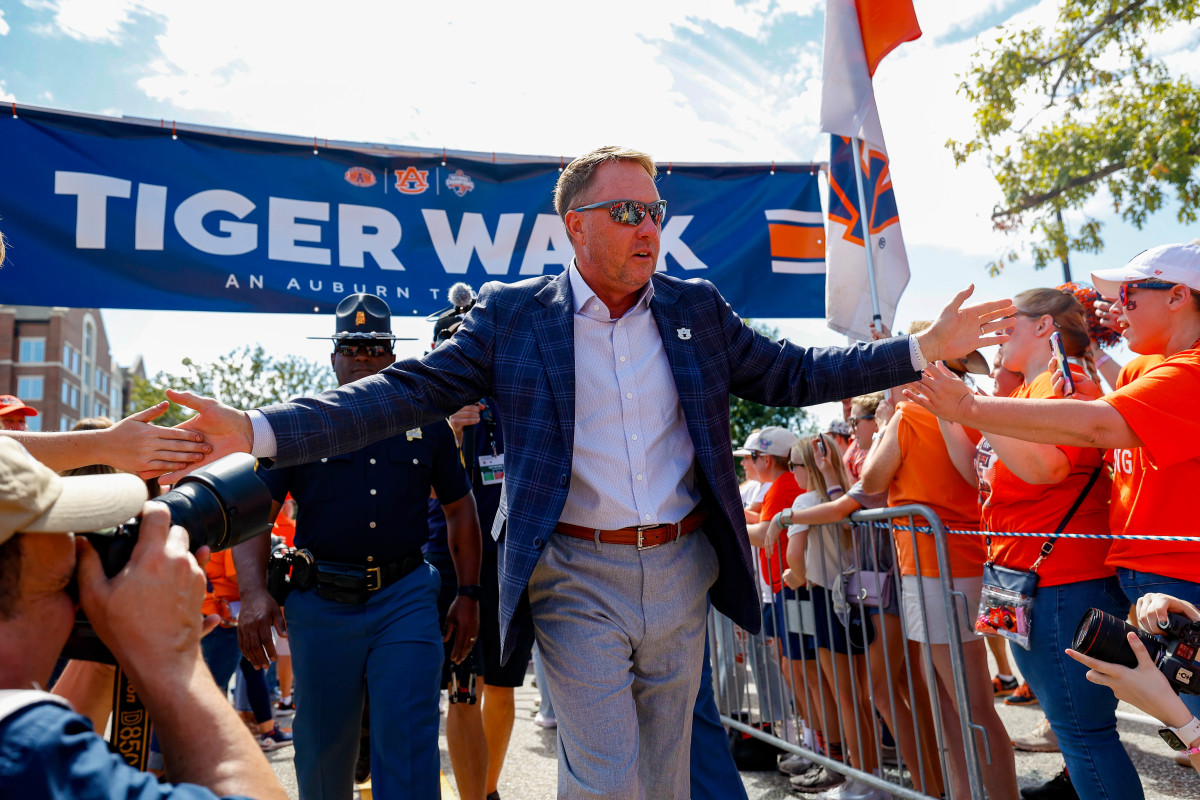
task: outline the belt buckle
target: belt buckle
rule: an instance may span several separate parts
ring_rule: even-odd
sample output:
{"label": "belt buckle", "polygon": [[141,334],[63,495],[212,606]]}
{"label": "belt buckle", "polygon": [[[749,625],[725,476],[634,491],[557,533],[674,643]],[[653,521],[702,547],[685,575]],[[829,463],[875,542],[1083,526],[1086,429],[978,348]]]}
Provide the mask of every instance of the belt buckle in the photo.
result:
{"label": "belt buckle", "polygon": [[657,523],[652,525],[636,526],[637,536],[636,547],[638,551],[652,549],[661,545],[661,543],[650,545],[644,545],[644,531],[662,527],[662,523]]}
{"label": "belt buckle", "polygon": [[380,567],[372,567],[366,569],[366,590],[371,593],[378,590],[382,587],[381,571]]}

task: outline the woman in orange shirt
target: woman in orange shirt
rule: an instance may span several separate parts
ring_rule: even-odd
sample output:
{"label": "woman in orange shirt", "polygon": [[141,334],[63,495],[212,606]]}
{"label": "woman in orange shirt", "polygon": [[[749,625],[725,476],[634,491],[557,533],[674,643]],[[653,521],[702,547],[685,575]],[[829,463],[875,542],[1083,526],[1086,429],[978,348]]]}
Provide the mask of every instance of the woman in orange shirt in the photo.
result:
{"label": "woman in orange shirt", "polygon": [[[967,596],[966,606],[955,604],[954,613],[947,615],[933,535],[898,530],[896,544],[902,587],[902,613],[908,638],[910,663],[917,663],[925,642],[935,677],[939,713],[949,759],[949,777],[953,796],[969,797],[970,789],[952,665],[950,625],[956,624],[960,638],[972,720],[985,729],[991,758],[982,746],[977,750],[984,781],[997,799],[1014,800],[1018,795],[1015,761],[1007,733],[996,712],[985,643],[973,631],[972,622],[980,594],[984,546],[981,536],[949,535],[948,557],[952,587]],[[862,490],[871,493],[887,491],[889,507],[920,503],[930,508],[948,529],[978,530],[979,520],[975,488],[962,479],[951,460],[933,415],[916,404],[901,402],[887,426],[882,439],[867,459],[862,478]],[[922,517],[911,518],[913,525],[927,524]]]}
{"label": "woman in orange shirt", "polygon": [[[1106,539],[1054,539],[1050,534],[1062,527],[1063,533],[1107,535],[1110,482],[1099,449],[1035,444],[987,433],[973,447],[959,425],[942,422],[942,432],[963,478],[978,485],[982,526],[985,531],[1047,533],[1041,538],[990,535],[990,559],[1000,566],[1019,571],[1035,570],[1039,578],[1033,601],[1029,648],[1013,646],[1013,657],[1041,703],[1064,756],[1071,784],[1084,800],[1136,800],[1144,796],[1137,773],[1118,737],[1115,713],[1118,700],[1109,691],[1084,679],[1085,669],[1064,656],[1081,617],[1093,606],[1121,618],[1129,609],[1112,567],[1105,564],[1110,542]],[[1049,364],[1051,333],[1060,332],[1067,355],[1084,359],[1090,374],[1072,366],[1077,398],[1092,401],[1102,394],[1088,355],[1089,339],[1084,310],[1073,295],[1056,289],[1035,289],[1017,294],[1008,341],[999,347],[1005,367],[1026,377],[1012,397],[1026,399],[1055,398]],[[1051,552],[1040,557],[1048,543]]]}
{"label": "woman in orange shirt", "polygon": [[[1098,400],[1023,400],[975,396],[940,370],[930,368],[920,383],[910,384],[904,395],[943,418],[1025,441],[1113,449],[1114,485],[1109,514],[1110,529],[1115,536],[1105,563],[1116,568],[1122,589],[1131,602],[1149,593],[1166,593],[1195,604],[1200,602],[1200,585],[1197,581],[1200,547],[1197,542],[1134,540],[1122,536],[1200,537],[1200,521],[1180,502],[1181,494],[1200,484],[1200,418],[1194,411],[1195,398],[1200,395],[1200,244],[1174,244],[1155,247],[1136,255],[1125,267],[1091,273],[1092,282],[1103,296],[1119,298],[1127,324],[1125,335],[1134,353],[1164,356],[1162,363],[1148,366],[1140,376]],[[1190,694],[1182,699],[1200,717],[1200,696]]]}

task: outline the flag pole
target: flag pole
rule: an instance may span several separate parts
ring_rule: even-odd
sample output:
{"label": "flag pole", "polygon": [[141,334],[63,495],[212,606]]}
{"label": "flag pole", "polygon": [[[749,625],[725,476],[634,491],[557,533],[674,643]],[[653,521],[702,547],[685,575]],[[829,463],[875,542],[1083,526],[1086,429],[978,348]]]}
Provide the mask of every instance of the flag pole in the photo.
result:
{"label": "flag pole", "polygon": [[862,166],[862,157],[865,152],[865,143],[856,137],[850,137],[857,185],[860,216],[860,221],[862,225],[869,286],[873,310],[873,322],[876,326],[876,330],[882,332],[882,322],[873,256],[870,232],[870,216],[866,204]]}

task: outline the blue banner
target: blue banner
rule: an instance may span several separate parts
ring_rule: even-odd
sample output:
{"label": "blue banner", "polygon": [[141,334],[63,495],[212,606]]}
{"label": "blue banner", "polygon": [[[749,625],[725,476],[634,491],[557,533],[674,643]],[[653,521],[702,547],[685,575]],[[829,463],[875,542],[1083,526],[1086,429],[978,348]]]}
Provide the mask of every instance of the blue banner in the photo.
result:
{"label": "blue banner", "polygon": [[[384,297],[397,315],[426,315],[446,307],[446,288],[460,279],[474,286],[560,272],[572,257],[570,242],[551,202],[561,163],[547,159],[405,152],[383,145],[305,143],[294,137],[274,137],[84,116],[16,106],[0,115],[0,227],[12,246],[0,277],[0,303],[83,307],[262,312],[329,312],[345,294],[364,290]],[[679,277],[711,279],[740,314],[753,317],[824,317],[824,229],[814,165],[741,165],[672,165],[659,171],[658,190],[669,205],[661,236],[659,269]]]}

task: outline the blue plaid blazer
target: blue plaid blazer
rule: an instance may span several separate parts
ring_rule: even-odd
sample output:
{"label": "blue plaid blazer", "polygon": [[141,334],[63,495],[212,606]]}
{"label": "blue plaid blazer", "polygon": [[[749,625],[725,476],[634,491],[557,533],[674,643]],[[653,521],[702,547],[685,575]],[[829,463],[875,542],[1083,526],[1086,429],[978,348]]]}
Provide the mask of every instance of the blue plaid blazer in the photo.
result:
{"label": "blue plaid blazer", "polygon": [[[277,464],[295,464],[361,448],[368,443],[440,420],[486,394],[498,404],[506,447],[505,494],[493,534],[508,528],[499,555],[501,624],[505,660],[511,651],[513,627],[528,623],[527,582],[566,502],[572,469],[575,385],[572,295],[566,272],[511,284],[487,283],[457,335],[425,357],[397,363],[376,375],[319,395],[261,409],[277,436]],[[767,405],[800,406],[837,400],[916,380],[906,337],[843,348],[807,348],[765,338],[743,323],[709,281],[655,274],[652,306],[698,460],[696,473],[707,513],[704,529],[715,550],[722,569],[711,592],[712,604],[744,628],[756,633],[761,627],[760,604],[732,454],[729,421],[730,393]],[[686,341],[676,334],[680,327],[692,331]]]}

